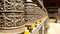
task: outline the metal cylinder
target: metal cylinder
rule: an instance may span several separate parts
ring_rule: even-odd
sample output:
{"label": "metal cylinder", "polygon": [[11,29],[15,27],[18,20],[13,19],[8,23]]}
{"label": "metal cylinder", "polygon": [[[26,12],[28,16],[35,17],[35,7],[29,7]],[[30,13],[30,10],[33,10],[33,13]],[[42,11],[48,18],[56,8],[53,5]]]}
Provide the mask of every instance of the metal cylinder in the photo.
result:
{"label": "metal cylinder", "polygon": [[[2,10],[2,12],[0,12],[0,28],[3,29],[9,29],[18,28],[25,24],[25,17],[23,10],[24,12],[24,1],[22,0],[0,0],[0,10]],[[23,13],[21,13],[22,11]],[[16,3],[16,1],[17,1],[17,2]],[[2,3],[4,4],[1,4]],[[4,8],[4,9],[3,10],[3,8]],[[20,13],[20,11],[21,11],[21,12]]]}

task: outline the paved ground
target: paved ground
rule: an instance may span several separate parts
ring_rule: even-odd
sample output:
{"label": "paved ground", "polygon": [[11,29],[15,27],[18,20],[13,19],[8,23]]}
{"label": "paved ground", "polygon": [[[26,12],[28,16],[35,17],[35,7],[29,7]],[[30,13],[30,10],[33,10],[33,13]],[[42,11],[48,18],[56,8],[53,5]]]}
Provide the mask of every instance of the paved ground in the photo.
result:
{"label": "paved ground", "polygon": [[60,34],[60,23],[55,23],[56,20],[54,19],[49,19],[48,22],[49,26],[50,26],[48,30],[48,34]]}
{"label": "paved ground", "polygon": [[50,27],[48,30],[48,34],[60,34],[60,24],[58,23],[48,23]]}
{"label": "paved ground", "polygon": [[54,19],[50,19],[49,18],[48,23],[55,23],[56,20]]}

